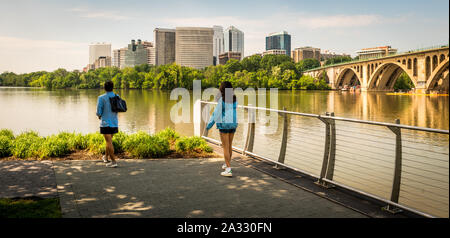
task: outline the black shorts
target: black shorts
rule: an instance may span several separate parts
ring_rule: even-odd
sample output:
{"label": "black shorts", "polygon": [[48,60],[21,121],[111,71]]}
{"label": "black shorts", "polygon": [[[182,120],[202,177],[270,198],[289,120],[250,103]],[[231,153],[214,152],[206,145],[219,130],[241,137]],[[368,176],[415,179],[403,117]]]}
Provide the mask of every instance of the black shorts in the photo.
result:
{"label": "black shorts", "polygon": [[118,127],[100,127],[100,133],[103,134],[114,134],[118,133]]}
{"label": "black shorts", "polygon": [[235,133],[236,129],[219,129],[219,132],[222,133]]}

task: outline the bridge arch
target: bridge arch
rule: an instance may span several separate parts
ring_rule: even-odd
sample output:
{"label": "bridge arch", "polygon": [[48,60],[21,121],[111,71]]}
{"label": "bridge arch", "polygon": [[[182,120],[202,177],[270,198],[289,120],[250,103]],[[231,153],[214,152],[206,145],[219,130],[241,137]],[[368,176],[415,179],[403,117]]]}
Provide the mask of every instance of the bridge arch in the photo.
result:
{"label": "bridge arch", "polygon": [[[432,73],[430,76],[427,81],[426,88],[427,90],[431,90],[435,89],[439,80],[444,72],[449,70],[449,58],[447,58],[442,62],[440,63]],[[444,84],[447,84],[446,88],[448,91],[448,83],[449,85],[448,78],[448,73],[445,78],[444,76]]]}
{"label": "bridge arch", "polygon": [[316,78],[320,80],[323,79],[324,79],[324,80],[328,85],[330,82],[330,80],[328,75],[326,71],[324,70],[322,71],[319,73],[318,73]]}
{"label": "bridge arch", "polygon": [[[335,87],[338,88],[342,87],[346,85],[350,86],[354,86],[361,85],[362,83],[357,71],[350,67],[346,68],[344,68],[338,75],[336,79]],[[361,68],[360,71],[361,72],[362,72]]]}
{"label": "bridge arch", "polygon": [[416,88],[417,82],[415,79],[416,78],[411,75],[411,71],[406,68],[408,67],[400,62],[388,62],[380,64],[378,68],[376,68],[369,80],[367,88],[374,90],[393,90],[393,87],[396,81],[404,71],[411,79]]}

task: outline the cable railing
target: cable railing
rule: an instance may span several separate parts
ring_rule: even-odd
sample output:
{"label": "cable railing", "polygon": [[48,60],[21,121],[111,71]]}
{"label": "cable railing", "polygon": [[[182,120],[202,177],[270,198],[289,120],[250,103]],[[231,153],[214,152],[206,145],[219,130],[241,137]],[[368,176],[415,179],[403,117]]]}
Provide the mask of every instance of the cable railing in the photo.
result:
{"label": "cable railing", "polygon": [[[242,114],[247,121],[239,124],[232,147],[237,152],[273,163],[277,167],[292,169],[316,179],[316,184],[327,188],[340,187],[385,203],[383,210],[394,213],[406,210],[427,217],[448,217],[449,201],[449,148],[448,141],[449,131],[438,129],[402,125],[398,118],[395,123],[378,122],[340,117],[335,116],[333,112],[322,115],[250,106],[239,105],[237,114]],[[269,135],[264,133],[266,124],[255,120],[258,113],[277,113],[278,127],[274,133]],[[209,142],[221,144],[217,130],[205,131],[205,120],[200,120],[200,135]],[[216,102],[200,101],[197,113],[210,115]]]}

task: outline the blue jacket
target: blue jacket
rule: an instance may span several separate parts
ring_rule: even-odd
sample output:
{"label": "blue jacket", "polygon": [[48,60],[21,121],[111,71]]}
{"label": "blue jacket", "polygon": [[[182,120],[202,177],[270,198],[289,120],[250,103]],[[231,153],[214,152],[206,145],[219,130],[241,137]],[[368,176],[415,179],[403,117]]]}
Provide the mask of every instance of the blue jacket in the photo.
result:
{"label": "blue jacket", "polygon": [[237,106],[237,102],[232,103],[226,103],[222,101],[222,98],[220,98],[210,119],[207,125],[207,130],[208,130],[216,123],[217,130],[218,129],[236,129],[238,125],[237,120],[237,114],[236,110]]}
{"label": "blue jacket", "polygon": [[102,118],[101,119],[100,127],[118,127],[118,119],[117,114],[116,112],[112,112],[109,98],[114,97],[116,93],[110,92],[108,92],[98,97],[97,110],[97,111],[96,115]]}

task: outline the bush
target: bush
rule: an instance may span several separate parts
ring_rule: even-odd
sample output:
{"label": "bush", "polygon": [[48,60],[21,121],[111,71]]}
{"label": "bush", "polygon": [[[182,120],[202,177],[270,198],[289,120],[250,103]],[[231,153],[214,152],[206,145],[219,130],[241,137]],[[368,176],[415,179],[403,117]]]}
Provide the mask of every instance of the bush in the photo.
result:
{"label": "bush", "polygon": [[77,134],[74,133],[70,139],[69,145],[71,150],[83,150],[87,148],[88,146],[88,137],[87,135]]}
{"label": "bush", "polygon": [[62,133],[58,135],[53,135],[46,138],[40,148],[39,153],[39,157],[41,158],[52,157],[56,157],[63,156],[70,153],[71,151],[69,143],[70,140],[67,139],[70,134],[68,133],[66,134]]}
{"label": "bush", "polygon": [[180,136],[176,131],[169,127],[167,127],[167,128],[157,133],[156,132],[156,136],[158,136],[168,141],[169,141],[170,144],[174,144],[176,140],[180,138]]}
{"label": "bush", "polygon": [[167,155],[170,151],[170,146],[168,141],[164,139],[162,135],[156,135],[152,136],[144,132],[141,131],[139,132],[128,136],[124,142],[124,150],[128,152],[134,156],[141,158],[154,158],[161,157]]}
{"label": "bush", "polygon": [[4,157],[8,157],[11,156],[12,139],[9,137],[4,135],[0,135],[0,158]]}
{"label": "bush", "polygon": [[3,129],[1,130],[0,131],[0,136],[5,136],[9,138],[11,140],[15,139],[14,138],[14,135],[12,131],[8,129]]}
{"label": "bush", "polygon": [[128,137],[128,135],[122,132],[119,132],[113,136],[112,143],[113,144],[115,153],[119,153],[124,152],[124,150],[123,146],[125,141]]}
{"label": "bush", "polygon": [[31,131],[27,132],[25,132],[16,137],[12,144],[12,148],[11,151],[13,156],[20,158],[26,158],[35,157],[39,156],[39,151],[42,144],[45,140],[45,139],[40,137],[37,132]]}
{"label": "bush", "polygon": [[86,148],[91,152],[95,154],[101,154],[105,153],[106,148],[106,144],[103,135],[98,132],[94,133],[91,133],[86,135],[87,146]]}
{"label": "bush", "polygon": [[194,137],[184,137],[178,140],[175,145],[175,148],[177,152],[199,152],[197,153],[205,152],[210,153],[214,150],[209,146],[205,140],[200,137],[196,136],[192,136]]}

